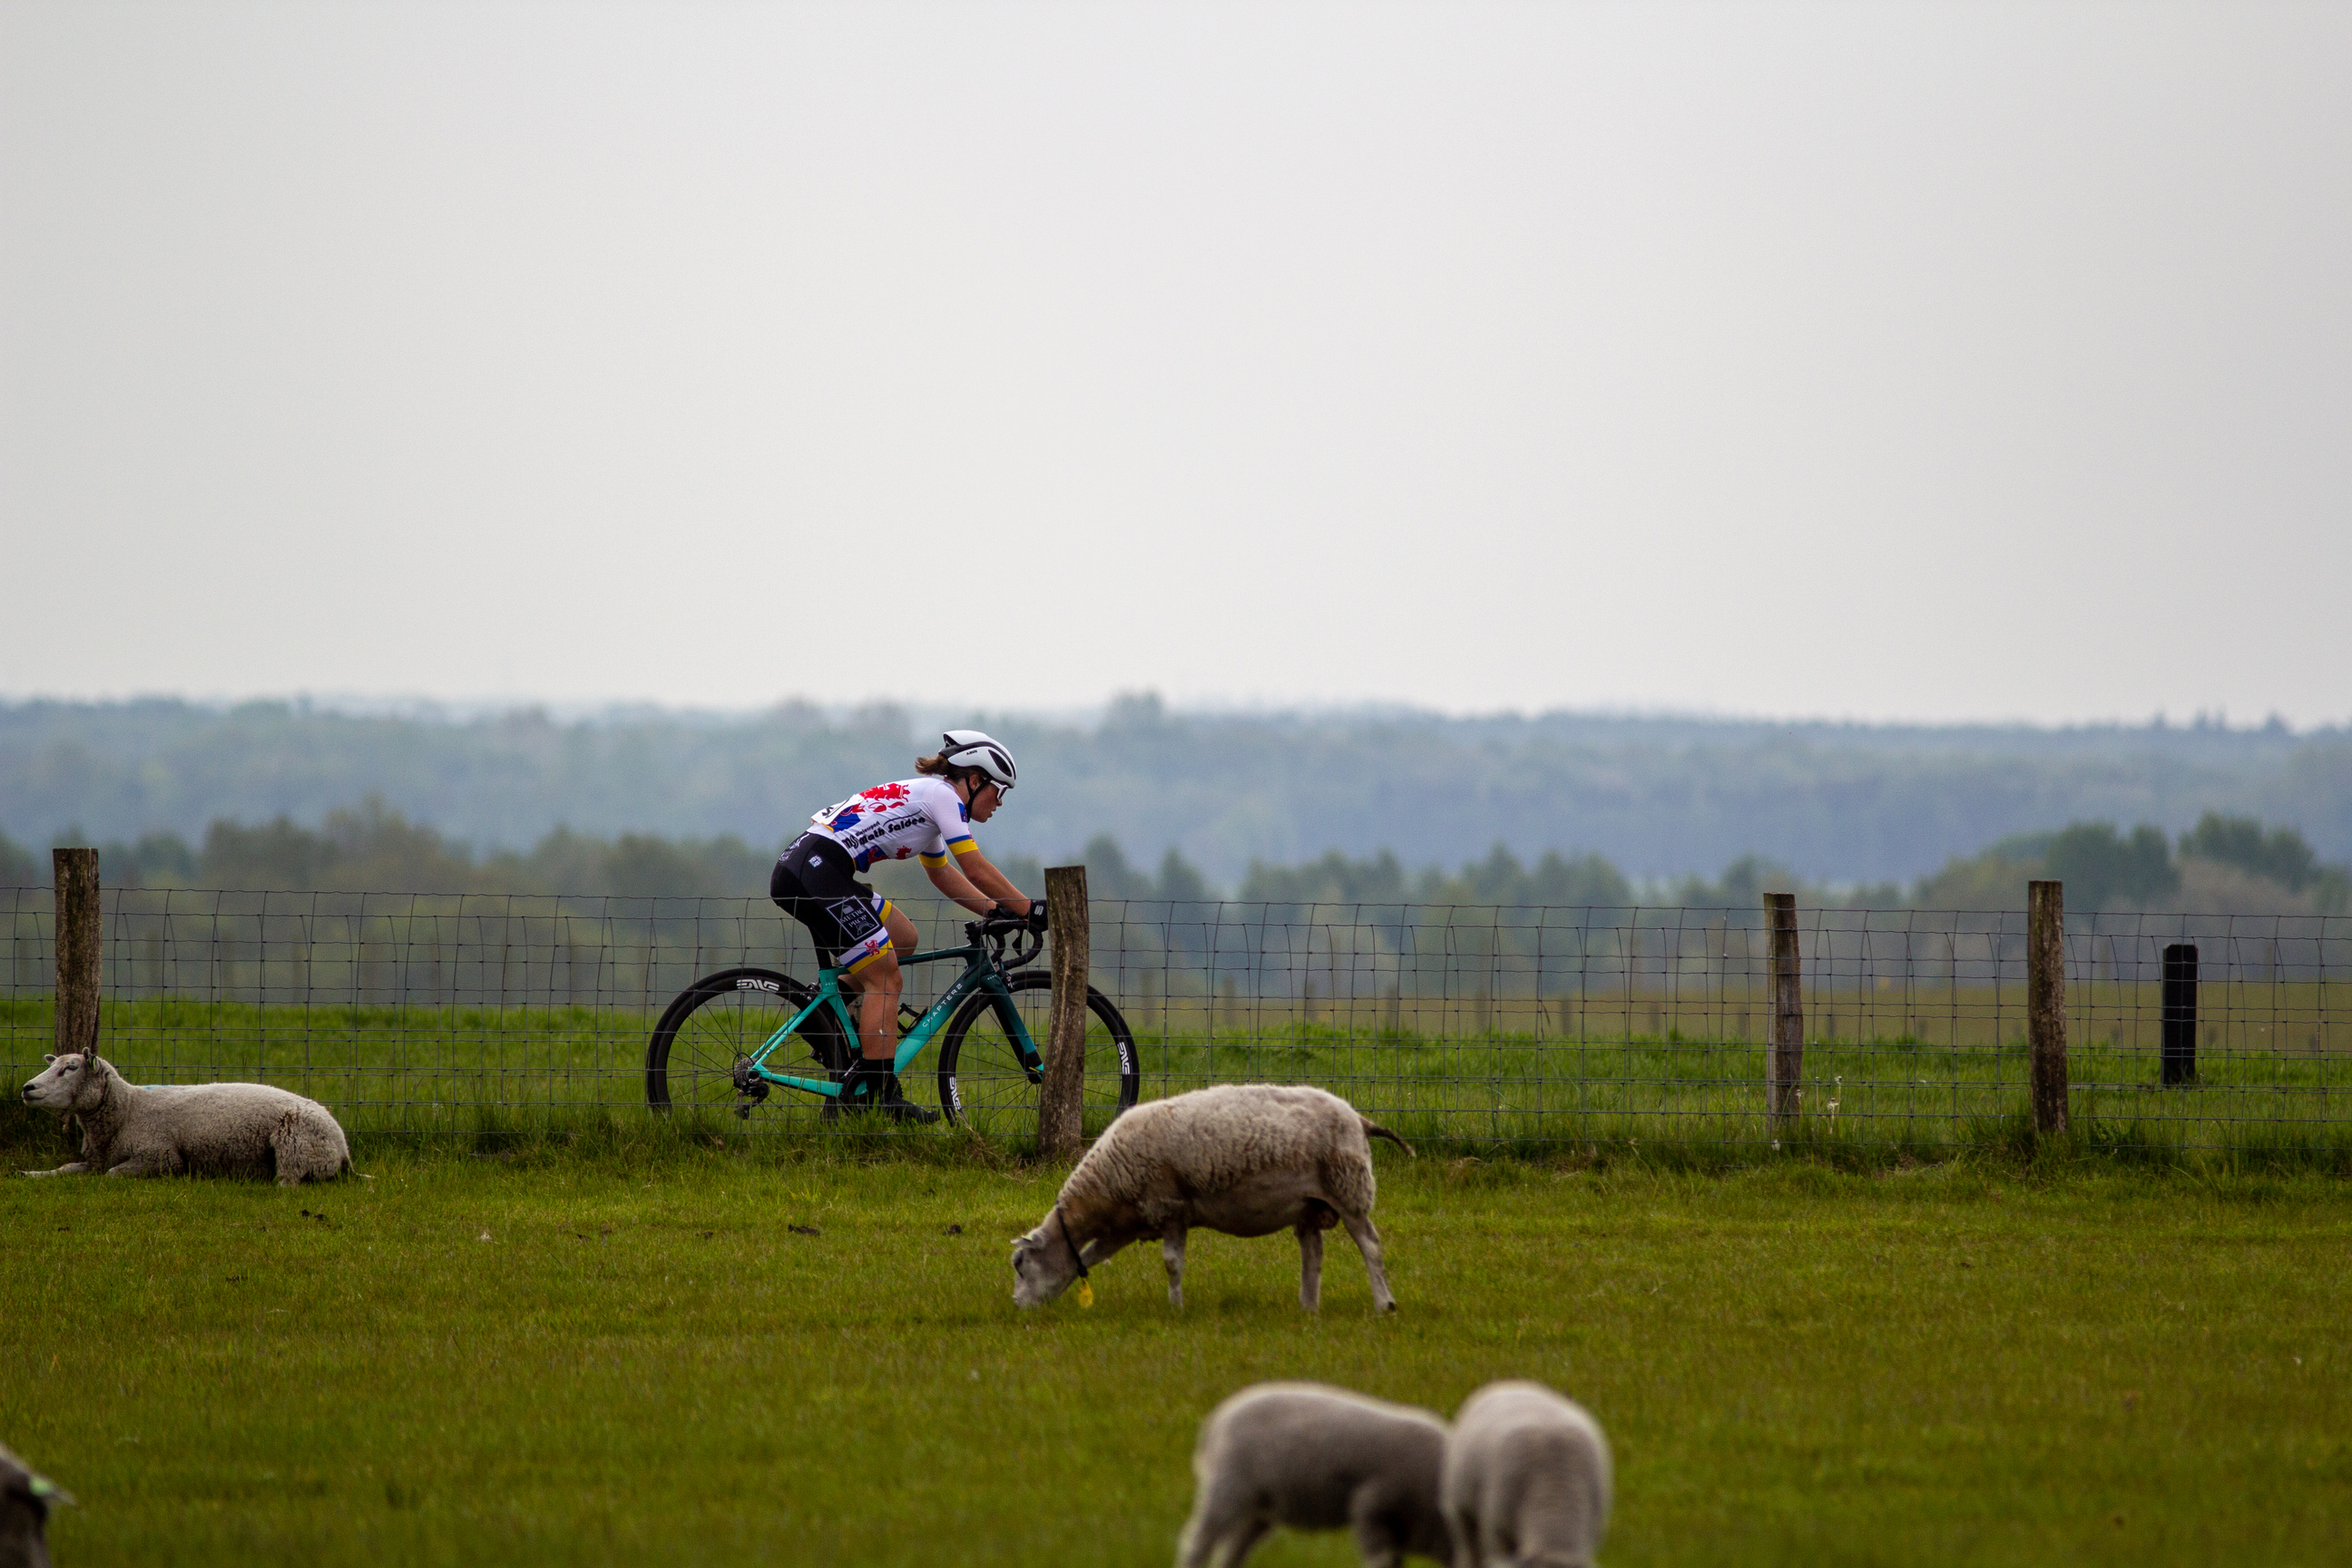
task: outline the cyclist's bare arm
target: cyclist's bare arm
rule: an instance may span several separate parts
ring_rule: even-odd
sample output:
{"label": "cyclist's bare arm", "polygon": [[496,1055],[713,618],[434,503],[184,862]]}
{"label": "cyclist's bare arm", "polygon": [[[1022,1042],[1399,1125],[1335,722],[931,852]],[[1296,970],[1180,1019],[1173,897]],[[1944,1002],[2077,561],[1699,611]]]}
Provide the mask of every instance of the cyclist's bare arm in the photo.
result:
{"label": "cyclist's bare arm", "polygon": [[926,864],[924,871],[935,888],[946,897],[975,913],[988,913],[992,900],[1002,904],[1008,913],[1026,915],[1032,900],[1023,893],[976,848],[935,866]]}

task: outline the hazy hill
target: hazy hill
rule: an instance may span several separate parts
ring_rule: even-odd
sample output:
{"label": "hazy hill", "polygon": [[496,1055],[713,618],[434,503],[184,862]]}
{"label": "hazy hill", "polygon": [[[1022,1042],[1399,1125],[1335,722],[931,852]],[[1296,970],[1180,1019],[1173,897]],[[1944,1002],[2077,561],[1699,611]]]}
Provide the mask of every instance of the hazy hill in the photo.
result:
{"label": "hazy hill", "polygon": [[[1173,848],[1217,886],[1238,888],[1254,862],[1298,866],[1335,850],[1360,858],[1387,849],[1406,868],[1468,865],[1501,842],[1531,865],[1547,851],[1598,854],[1637,879],[1710,874],[1755,851],[1818,883],[1909,882],[1999,839],[2086,820],[2154,824],[2177,836],[2210,808],[2295,826],[2326,861],[2352,860],[2352,735],[2340,728],[2297,734],[2283,727],[1933,728],[1554,715],[1456,720],[1411,712],[1251,716],[1173,713],[1148,697],[1121,700],[1096,724],[971,714],[1017,749],[1027,782],[988,831],[992,850],[1053,859],[1108,833],[1143,866]],[[864,784],[905,773],[919,744],[937,738],[897,708],[839,713],[796,703],[750,718],[636,710],[562,721],[535,710],[477,719],[368,715],[269,702],[226,709],[155,700],[124,704],[0,704],[0,833],[37,845],[70,825],[90,838],[129,840],[158,829],[197,842],[215,819],[314,824],[367,796],[481,853],[538,845],[559,825],[589,835],[737,836],[757,854],[789,836],[816,808]]]}

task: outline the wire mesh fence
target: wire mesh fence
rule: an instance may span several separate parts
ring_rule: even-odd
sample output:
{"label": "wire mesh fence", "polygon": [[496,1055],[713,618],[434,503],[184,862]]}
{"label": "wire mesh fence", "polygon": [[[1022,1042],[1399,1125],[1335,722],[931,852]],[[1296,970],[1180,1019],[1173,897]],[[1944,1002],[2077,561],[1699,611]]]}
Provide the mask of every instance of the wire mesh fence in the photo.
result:
{"label": "wire mesh fence", "polygon": [[[1805,1046],[1799,1123],[1765,1115],[1769,945],[1760,910],[1135,902],[1095,901],[1091,975],[1123,1012],[1138,1045],[1146,1099],[1223,1080],[1301,1081],[1329,1088],[1411,1138],[1763,1145],[1790,1137],[1936,1149],[1979,1143],[2021,1116],[2027,1098],[2025,912],[1801,910]],[[475,1132],[646,1113],[647,1035],[669,1001],[701,974],[740,965],[816,978],[806,935],[765,900],[106,889],[101,1049],[136,1082],[268,1080],[327,1101],[354,1131]],[[2124,1144],[2194,1148],[2352,1142],[2352,918],[2105,914],[2071,918],[2065,945],[2073,1121]],[[6,955],[2,1058],[21,1082],[51,1049],[54,929],[49,890],[0,889]],[[2186,1021],[2173,994],[2172,1051],[2193,1047],[2194,1068],[2165,1081],[2167,952],[2177,983],[2189,947],[2197,998]],[[742,1131],[825,1126],[817,1100],[782,1094],[728,1127]],[[915,903],[927,948],[961,946],[961,910]],[[908,1002],[923,1008],[958,968],[937,963],[908,969]],[[929,1099],[920,1062],[908,1089]]]}

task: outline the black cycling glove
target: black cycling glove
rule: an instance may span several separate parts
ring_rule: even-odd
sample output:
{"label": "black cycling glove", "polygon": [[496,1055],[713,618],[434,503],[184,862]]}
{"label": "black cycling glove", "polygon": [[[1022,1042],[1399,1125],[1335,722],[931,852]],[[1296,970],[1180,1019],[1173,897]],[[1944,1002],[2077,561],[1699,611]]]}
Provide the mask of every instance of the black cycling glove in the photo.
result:
{"label": "black cycling glove", "polygon": [[1034,932],[1043,933],[1048,930],[1047,907],[1045,899],[1040,898],[1032,900],[1027,918],[1029,929]]}

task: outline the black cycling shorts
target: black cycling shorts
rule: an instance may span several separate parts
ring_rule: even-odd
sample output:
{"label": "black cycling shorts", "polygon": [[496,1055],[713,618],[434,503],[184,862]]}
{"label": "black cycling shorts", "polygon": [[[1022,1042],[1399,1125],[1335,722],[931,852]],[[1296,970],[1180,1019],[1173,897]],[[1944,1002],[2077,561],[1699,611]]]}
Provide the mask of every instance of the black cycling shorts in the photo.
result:
{"label": "black cycling shorts", "polygon": [[890,941],[887,922],[891,902],[855,877],[856,865],[847,849],[823,835],[804,834],[785,849],[771,874],[771,898],[783,911],[806,926],[820,951],[832,956],[834,964],[854,973],[877,959]]}

